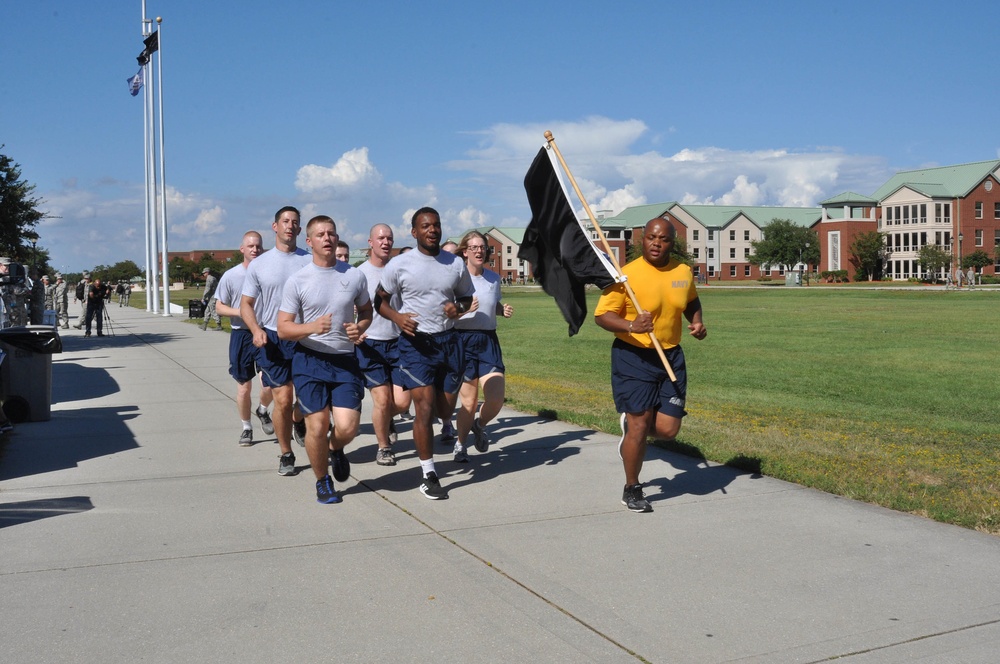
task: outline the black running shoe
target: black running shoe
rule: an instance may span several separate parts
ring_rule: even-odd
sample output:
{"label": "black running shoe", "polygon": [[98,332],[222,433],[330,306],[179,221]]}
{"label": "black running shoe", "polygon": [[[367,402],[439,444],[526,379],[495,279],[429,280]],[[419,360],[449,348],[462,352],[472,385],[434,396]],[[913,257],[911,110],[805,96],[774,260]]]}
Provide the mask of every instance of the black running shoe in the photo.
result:
{"label": "black running shoe", "polygon": [[441,486],[435,472],[431,472],[427,476],[423,478],[420,488],[421,493],[428,499],[435,500],[448,499],[447,491]]}
{"label": "black running shoe", "polygon": [[279,474],[285,476],[291,476],[296,474],[295,461],[295,455],[291,452],[280,455],[279,462]]}
{"label": "black running shoe", "polygon": [[332,474],[334,479],[339,482],[343,482],[350,478],[350,463],[343,449],[330,451],[330,460],[332,468]]}
{"label": "black running shoe", "polygon": [[252,445],[253,441],[253,431],[250,429],[244,429],[241,434],[238,442],[240,446],[248,446]]}
{"label": "black running shoe", "polygon": [[626,506],[629,511],[640,513],[652,512],[653,510],[649,502],[645,499],[641,484],[625,485],[621,503]]}

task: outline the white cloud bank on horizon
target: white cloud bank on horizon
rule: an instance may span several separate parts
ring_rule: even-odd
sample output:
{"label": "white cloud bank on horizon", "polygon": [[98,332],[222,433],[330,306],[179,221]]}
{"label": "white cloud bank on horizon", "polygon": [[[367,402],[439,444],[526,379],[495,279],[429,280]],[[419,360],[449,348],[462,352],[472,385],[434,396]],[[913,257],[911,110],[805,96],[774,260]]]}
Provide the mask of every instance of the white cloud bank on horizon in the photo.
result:
{"label": "white cloud bank on horizon", "polygon": [[[670,129],[654,136],[644,120],[592,116],[578,121],[522,124],[500,123],[471,134],[477,137],[477,146],[444,165],[458,174],[457,184],[386,182],[365,145],[346,151],[327,166],[305,164],[298,168],[294,182],[286,183],[301,193],[303,219],[322,213],[335,217],[341,236],[355,248],[365,247],[370,225],[380,222],[392,225],[398,245],[413,245],[408,222],[414,209],[430,204],[441,212],[445,235],[454,237],[475,226],[495,225],[524,226],[529,216],[522,183],[524,174],[544,140],[543,131],[550,129],[593,210],[609,210],[616,215],[629,206],[670,201],[692,204],[810,206],[846,190],[871,193],[890,176],[883,159],[868,155],[850,155],[834,149],[794,150],[785,149],[733,150],[720,147],[680,148],[670,153],[652,150],[679,139]],[[57,191],[43,193],[44,209],[60,219],[45,219],[38,226],[55,265],[66,269],[113,263],[126,258],[144,263],[143,190],[141,183],[65,181]],[[269,230],[271,204],[275,209],[288,199],[281,186],[252,200],[232,198],[225,189],[207,194],[183,192],[168,186],[168,213],[171,251],[237,246],[246,227],[227,224],[227,220],[258,219],[261,232]]]}

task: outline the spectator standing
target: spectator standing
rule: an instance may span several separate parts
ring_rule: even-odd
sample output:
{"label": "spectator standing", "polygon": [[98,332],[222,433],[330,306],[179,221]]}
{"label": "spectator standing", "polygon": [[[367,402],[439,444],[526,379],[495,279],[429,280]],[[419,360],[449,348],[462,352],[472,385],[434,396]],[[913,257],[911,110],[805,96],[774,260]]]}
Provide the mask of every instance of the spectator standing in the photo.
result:
{"label": "spectator standing", "polygon": [[87,318],[87,304],[89,300],[90,280],[90,274],[83,271],[80,283],[79,281],[75,288],[75,301],[81,305],[81,312],[77,324],[73,326],[77,329],[82,328]]}
{"label": "spectator standing", "polygon": [[96,328],[98,337],[103,337],[103,326],[104,306],[108,291],[108,287],[98,278],[93,283],[89,289],[87,297],[85,338],[91,336],[92,322],[96,317]]}
{"label": "spectator standing", "polygon": [[57,317],[57,324],[62,329],[68,329],[68,286],[60,272],[55,274],[56,282],[53,288],[54,305]]}
{"label": "spectator standing", "polygon": [[205,307],[203,322],[201,326],[202,331],[206,330],[210,320],[214,320],[218,332],[223,329],[220,315],[216,312],[216,304],[215,295],[218,284],[218,279],[212,274],[210,269],[206,267],[203,271],[206,280],[202,300]]}

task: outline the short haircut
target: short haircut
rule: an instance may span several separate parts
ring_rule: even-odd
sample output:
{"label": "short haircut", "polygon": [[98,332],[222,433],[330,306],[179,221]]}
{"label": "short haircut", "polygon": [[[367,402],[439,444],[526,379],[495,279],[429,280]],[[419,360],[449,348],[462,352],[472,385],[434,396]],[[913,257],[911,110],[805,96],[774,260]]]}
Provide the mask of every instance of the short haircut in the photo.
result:
{"label": "short haircut", "polygon": [[277,211],[274,216],[274,222],[276,223],[285,212],[294,212],[301,220],[301,213],[296,207],[292,206],[284,206]]}
{"label": "short haircut", "polygon": [[441,221],[440,214],[433,208],[425,206],[417,210],[413,215],[411,219],[411,227],[416,227],[416,222],[418,217],[424,214],[432,214],[437,217],[438,221]]}
{"label": "short haircut", "polygon": [[338,240],[337,244],[337,248],[344,248],[350,250],[349,244],[342,240]]}
{"label": "short haircut", "polygon": [[314,225],[321,223],[327,223],[331,224],[334,228],[334,232],[336,232],[336,224],[334,220],[330,217],[325,215],[319,215],[310,219],[306,227],[306,232],[307,236],[309,236]]}

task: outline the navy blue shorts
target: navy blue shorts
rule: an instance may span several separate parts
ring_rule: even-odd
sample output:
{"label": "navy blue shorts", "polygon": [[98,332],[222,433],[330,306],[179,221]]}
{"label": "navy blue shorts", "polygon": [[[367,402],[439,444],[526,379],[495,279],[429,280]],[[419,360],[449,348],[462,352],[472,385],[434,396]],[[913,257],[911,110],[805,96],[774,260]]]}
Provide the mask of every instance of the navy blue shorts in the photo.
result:
{"label": "navy blue shorts", "polygon": [[292,364],[293,383],[301,410],[308,415],[331,407],[348,408],[360,411],[364,392],[363,382],[356,358],[353,353],[339,354],[322,353],[296,343]]}
{"label": "navy blue shorts", "polygon": [[369,389],[390,383],[402,386],[402,376],[399,370],[399,355],[397,339],[392,340],[368,340],[356,346],[356,355],[366,385]]}
{"label": "navy blue shorts", "polygon": [[653,409],[672,417],[681,418],[685,416],[686,380],[686,364],[681,346],[663,349],[677,379],[676,384],[672,383],[655,349],[642,349],[617,339],[612,344],[611,361],[611,378],[613,397],[617,411],[621,413],[638,413]]}
{"label": "navy blue shorts", "polygon": [[267,342],[263,348],[256,348],[255,360],[263,375],[263,383],[270,387],[280,387],[292,382],[292,356],[296,342],[282,340],[277,336],[277,332],[264,328],[267,335]]}
{"label": "navy blue shorts", "polygon": [[399,364],[403,387],[407,389],[429,386],[450,394],[457,393],[461,383],[461,350],[457,334],[452,329],[436,334],[417,333],[414,337],[402,333],[398,340]]}
{"label": "navy blue shorts", "polygon": [[238,329],[231,330],[229,345],[229,358],[230,364],[229,371],[231,375],[238,383],[243,384],[253,379],[257,372],[255,358],[257,349],[253,344],[252,334],[248,329]]}
{"label": "navy blue shorts", "polygon": [[463,360],[463,381],[470,381],[492,373],[505,373],[505,368],[502,358],[502,354],[498,338],[495,330],[458,330]]}

